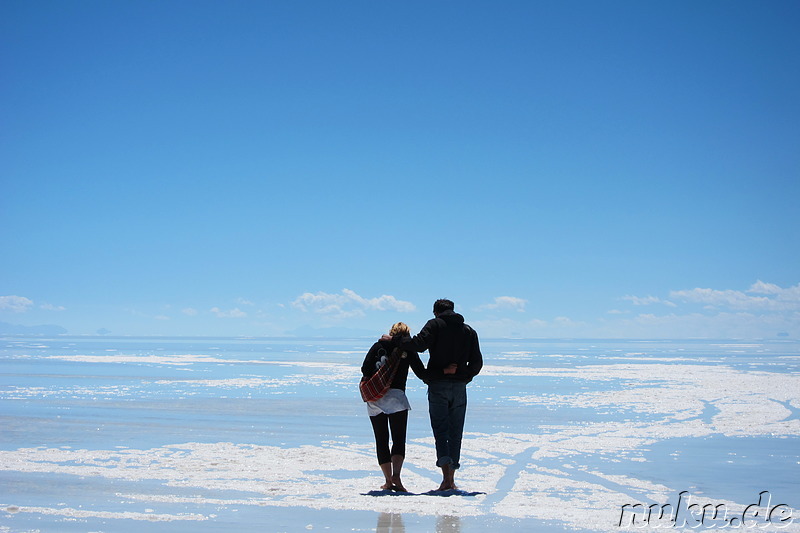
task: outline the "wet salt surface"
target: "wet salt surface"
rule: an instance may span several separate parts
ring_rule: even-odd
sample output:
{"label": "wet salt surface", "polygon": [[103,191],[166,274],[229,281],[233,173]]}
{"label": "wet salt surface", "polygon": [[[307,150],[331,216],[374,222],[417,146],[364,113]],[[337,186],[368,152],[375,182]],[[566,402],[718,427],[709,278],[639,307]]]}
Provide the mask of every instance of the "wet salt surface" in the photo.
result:
{"label": "wet salt surface", "polygon": [[471,386],[462,463],[457,479],[463,490],[485,494],[446,497],[421,495],[439,485],[427,417],[424,385],[410,377],[408,394],[412,404],[404,481],[414,496],[365,496],[381,484],[369,422],[356,390],[360,364],[372,340],[0,338],[0,531],[134,531],[146,523],[147,531],[518,531],[541,530],[617,531],[622,505],[675,503],[678,494],[686,490],[697,503],[725,504],[732,514],[758,501],[758,493],[769,490],[773,504],[784,503],[798,511],[780,530],[800,532],[800,344],[791,342],[624,342],[482,341],[487,365]]}

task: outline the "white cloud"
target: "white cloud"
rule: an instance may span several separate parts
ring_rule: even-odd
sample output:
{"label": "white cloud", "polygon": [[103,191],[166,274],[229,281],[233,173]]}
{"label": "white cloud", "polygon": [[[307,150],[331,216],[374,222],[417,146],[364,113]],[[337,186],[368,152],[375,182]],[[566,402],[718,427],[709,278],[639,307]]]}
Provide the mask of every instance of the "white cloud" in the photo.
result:
{"label": "white cloud", "polygon": [[526,320],[518,320],[507,317],[495,319],[469,321],[482,338],[532,337],[533,338],[550,338],[584,336],[589,326],[585,323],[561,316],[548,320],[534,318]]}
{"label": "white cloud", "polygon": [[0,311],[5,310],[17,313],[23,313],[29,311],[34,304],[33,301],[25,297],[11,295],[7,296],[0,296]]}
{"label": "white cloud", "polygon": [[255,305],[255,303],[244,298],[241,297],[236,299],[236,303],[240,305],[253,306]]}
{"label": "white cloud", "polygon": [[394,296],[384,295],[374,298],[365,298],[349,289],[343,289],[341,294],[331,294],[323,292],[313,293],[304,293],[292,302],[292,306],[303,311],[329,315],[339,318],[346,318],[364,316],[364,311],[386,311],[411,312],[417,309],[412,303],[396,299]]}
{"label": "white cloud", "polygon": [[675,307],[677,305],[672,302],[668,300],[663,300],[660,298],[653,296],[640,297],[631,295],[628,295],[621,298],[624,300],[631,301],[634,305],[639,306],[651,305],[656,304],[661,304],[666,305],[671,307]]}
{"label": "white cloud", "polygon": [[188,316],[196,316],[198,313],[197,309],[191,308],[183,308],[182,313]]}
{"label": "white cloud", "polygon": [[520,298],[509,296],[494,297],[494,303],[486,304],[478,308],[481,310],[514,310],[518,312],[524,312],[527,300]]}
{"label": "white cloud", "polygon": [[714,314],[696,313],[660,315],[642,314],[607,326],[606,331],[609,336],[655,338],[772,338],[783,332],[795,338],[800,332],[800,313],[768,313],[760,314],[745,312],[722,312]]}
{"label": "white cloud", "polygon": [[624,336],[703,337],[707,338],[772,337],[778,334],[796,336],[800,330],[800,284],[786,288],[759,280],[745,290],[702,288],[676,290],[669,292],[669,300],[651,296],[642,297],[626,296],[622,298],[638,305],[666,304],[676,308],[670,315],[649,313],[614,321],[603,321],[604,334]]}
{"label": "white cloud", "polygon": [[571,319],[567,317],[557,317],[553,320],[553,324],[560,327],[575,327],[581,324],[576,322]]}
{"label": "white cloud", "polygon": [[759,280],[750,287],[747,292],[759,294],[780,294],[786,290],[798,290],[800,287],[799,285],[793,288],[787,289],[783,289],[777,285],[763,282]]}
{"label": "white cloud", "polygon": [[247,313],[244,312],[237,308],[229,310],[223,310],[218,307],[214,307],[209,311],[214,314],[220,318],[243,318],[247,317]]}
{"label": "white cloud", "polygon": [[670,298],[684,302],[701,304],[711,309],[727,309],[739,311],[781,311],[800,310],[800,284],[787,288],[782,288],[774,284],[766,283],[759,280],[746,291],[730,290],[719,290],[707,288],[697,288],[689,290],[671,291]]}
{"label": "white cloud", "polygon": [[[34,301],[28,298],[20,296],[10,295],[8,296],[0,296],[0,311],[10,311],[16,313],[24,313],[30,311],[34,306]],[[47,311],[64,311],[67,309],[62,306],[57,306],[49,303],[45,303],[38,306],[41,309]]]}
{"label": "white cloud", "polygon": [[741,309],[752,308],[756,306],[763,307],[769,303],[769,297],[752,297],[740,291],[732,290],[719,290],[707,288],[694,288],[696,289],[671,291],[670,296],[672,298],[687,303],[695,303],[704,305],[710,308],[719,307]]}
{"label": "white cloud", "polygon": [[800,309],[800,283],[792,287],[786,288],[782,288],[774,284],[766,283],[759,280],[753,284],[747,292],[752,293],[774,295],[776,300],[790,306],[794,309]]}

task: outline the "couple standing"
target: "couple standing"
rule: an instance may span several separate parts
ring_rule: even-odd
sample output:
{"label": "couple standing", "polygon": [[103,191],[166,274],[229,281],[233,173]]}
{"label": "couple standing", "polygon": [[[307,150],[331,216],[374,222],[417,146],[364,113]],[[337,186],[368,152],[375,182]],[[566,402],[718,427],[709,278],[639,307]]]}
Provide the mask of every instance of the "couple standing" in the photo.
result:
{"label": "couple standing", "polygon": [[[442,469],[443,479],[438,491],[457,489],[454,480],[455,470],[459,468],[460,452],[467,402],[466,385],[480,372],[483,363],[477,333],[465,323],[462,315],[454,312],[454,304],[451,300],[441,299],[435,302],[433,308],[434,318],[428,321],[418,335],[412,337],[407,325],[401,322],[394,325],[388,335],[384,335],[370,349],[362,365],[362,375],[369,378],[387,359],[386,355],[396,350],[404,352],[389,390],[382,398],[366,403],[375,436],[378,461],[387,482],[380,488],[405,492],[400,476],[405,454],[407,419],[410,405],[405,394],[405,388],[409,367],[427,385],[430,420],[434,437],[437,458],[436,465]],[[418,353],[429,350],[428,368],[423,366]],[[392,446],[389,449],[389,434],[391,430]]]}

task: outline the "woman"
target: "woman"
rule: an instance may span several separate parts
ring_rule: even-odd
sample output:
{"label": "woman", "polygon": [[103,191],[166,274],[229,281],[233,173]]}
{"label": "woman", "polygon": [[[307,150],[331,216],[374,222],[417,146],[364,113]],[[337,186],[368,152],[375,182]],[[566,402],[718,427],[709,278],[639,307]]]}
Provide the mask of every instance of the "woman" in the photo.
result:
{"label": "woman", "polygon": [[[409,366],[418,377],[424,380],[425,368],[416,352],[404,352],[397,348],[392,348],[392,342],[382,340],[375,343],[368,352],[362,365],[362,373],[365,378],[372,376],[388,359],[393,350],[397,350],[400,356],[398,368],[387,394],[375,401],[366,402],[375,437],[378,462],[385,477],[385,483],[380,489],[407,492],[401,481],[400,474],[405,454],[405,444],[408,412],[410,405],[405,393],[405,389]],[[410,330],[406,324],[399,322],[392,326],[390,336],[410,337]],[[389,447],[389,438],[390,430],[392,441],[391,451]]]}

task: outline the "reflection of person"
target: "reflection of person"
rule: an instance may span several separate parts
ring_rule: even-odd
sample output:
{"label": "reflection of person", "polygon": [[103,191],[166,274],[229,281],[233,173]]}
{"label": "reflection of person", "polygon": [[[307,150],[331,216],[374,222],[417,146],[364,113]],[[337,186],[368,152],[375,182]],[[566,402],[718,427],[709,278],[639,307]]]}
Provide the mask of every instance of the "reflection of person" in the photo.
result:
{"label": "reflection of person", "polygon": [[376,528],[376,533],[405,533],[405,529],[402,514],[396,513],[380,513],[378,517],[378,522]]}
{"label": "reflection of person", "polygon": [[[385,477],[385,484],[380,488],[406,492],[401,480],[400,474],[405,455],[405,444],[408,412],[410,405],[405,393],[409,366],[419,378],[423,379],[425,370],[417,352],[401,348],[394,347],[390,341],[381,340],[375,343],[366,355],[361,369],[364,377],[370,377],[388,360],[388,356],[395,350],[402,353],[398,368],[389,390],[382,398],[372,402],[366,402],[375,437],[378,462]],[[390,336],[400,339],[410,337],[409,327],[401,321],[392,326]],[[392,441],[391,451],[389,447],[389,438],[390,430]]]}
{"label": "reflection of person", "polygon": [[455,470],[459,468],[461,444],[467,404],[466,386],[481,370],[483,363],[477,333],[465,323],[463,316],[454,312],[454,304],[451,300],[441,299],[435,302],[433,307],[434,319],[429,320],[414,338],[385,336],[381,339],[391,341],[393,346],[400,346],[405,350],[419,352],[428,350],[430,355],[426,373],[426,382],[428,386],[429,414],[435,441],[437,464],[442,470],[443,480],[438,490],[449,490],[457,488],[454,481]]}
{"label": "reflection of person", "polygon": [[445,515],[438,515],[436,522],[436,533],[461,533],[461,520],[459,516]]}

